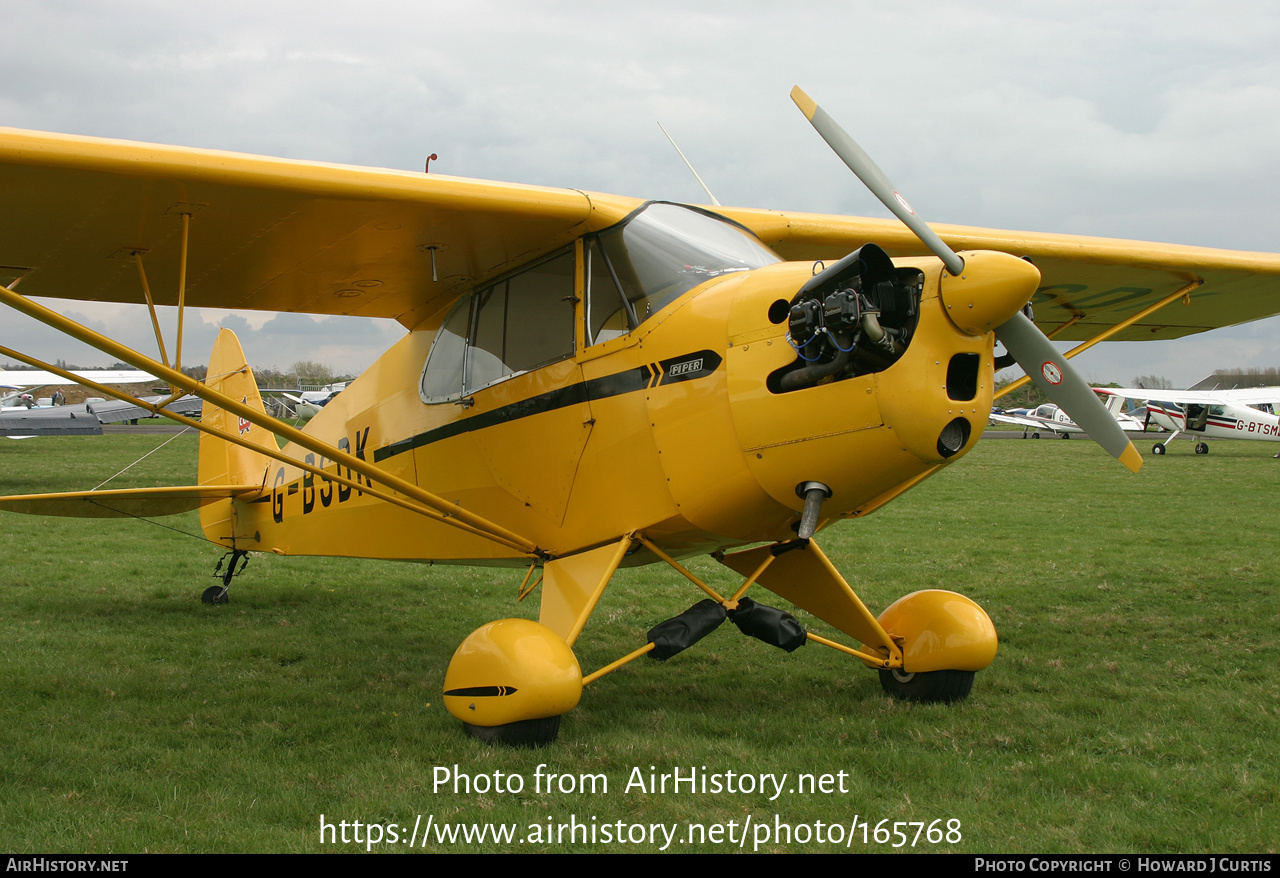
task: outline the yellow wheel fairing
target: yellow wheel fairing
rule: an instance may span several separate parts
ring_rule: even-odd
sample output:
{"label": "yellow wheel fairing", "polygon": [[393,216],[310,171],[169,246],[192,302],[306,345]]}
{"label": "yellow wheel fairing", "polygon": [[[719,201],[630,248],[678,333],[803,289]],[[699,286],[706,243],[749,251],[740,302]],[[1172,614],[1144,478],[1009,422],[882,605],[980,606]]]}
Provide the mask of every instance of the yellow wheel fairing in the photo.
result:
{"label": "yellow wheel fairing", "polygon": [[905,596],[896,601],[879,616],[879,623],[891,637],[902,640],[904,674],[942,670],[978,671],[990,665],[996,655],[998,640],[995,628],[989,616],[977,603],[958,593],[941,590],[922,590]]}
{"label": "yellow wheel fairing", "polygon": [[454,717],[472,725],[490,727],[526,720],[557,716],[571,710],[581,699],[582,677],[579,665],[570,647],[549,628],[526,619],[505,619],[486,624],[467,637],[456,651],[447,670],[444,683],[444,705]]}

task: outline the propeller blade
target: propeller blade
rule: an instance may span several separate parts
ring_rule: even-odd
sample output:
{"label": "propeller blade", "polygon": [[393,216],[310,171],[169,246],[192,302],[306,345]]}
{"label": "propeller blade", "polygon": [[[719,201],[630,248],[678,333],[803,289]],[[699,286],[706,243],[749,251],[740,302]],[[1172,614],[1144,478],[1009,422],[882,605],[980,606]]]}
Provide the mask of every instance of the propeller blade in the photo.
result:
{"label": "propeller blade", "polygon": [[[1119,425],[1083,379],[1027,316],[1019,311],[996,328],[997,338],[1042,391],[1109,453],[1132,471],[1136,472],[1142,467],[1142,458]],[[916,213],[875,163],[847,133],[797,85],[791,92],[792,99],[827,143],[883,204],[910,228],[932,253],[942,261],[952,276],[959,277],[966,266],[964,260],[946,245]],[[993,284],[983,297],[989,300],[997,289],[1013,294],[1015,285]],[[983,269],[980,273],[986,277],[990,269]]]}
{"label": "propeller blade", "polygon": [[797,85],[791,92],[792,99],[831,148],[882,203],[912,230],[934,255],[940,258],[952,275],[958,276],[964,268],[964,260],[948,247],[919,216],[876,164],[846,132]]}
{"label": "propeller blade", "polygon": [[1090,387],[1046,337],[1024,313],[1018,313],[996,329],[997,337],[1035,384],[1099,445],[1133,472],[1137,472],[1143,464],[1141,456],[1121,427]]}

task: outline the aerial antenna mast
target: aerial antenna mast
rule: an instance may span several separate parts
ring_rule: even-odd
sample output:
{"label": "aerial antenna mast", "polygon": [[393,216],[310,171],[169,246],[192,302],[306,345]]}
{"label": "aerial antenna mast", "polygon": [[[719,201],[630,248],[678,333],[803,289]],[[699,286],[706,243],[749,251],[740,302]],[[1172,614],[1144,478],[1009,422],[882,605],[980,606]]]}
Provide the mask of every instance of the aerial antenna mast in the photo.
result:
{"label": "aerial antenna mast", "polygon": [[699,184],[706,193],[712,204],[716,206],[721,206],[721,204],[711,192],[703,180],[683,153],[670,135],[662,125],[658,122],[659,127],[675,149],[678,154],[692,173]]}

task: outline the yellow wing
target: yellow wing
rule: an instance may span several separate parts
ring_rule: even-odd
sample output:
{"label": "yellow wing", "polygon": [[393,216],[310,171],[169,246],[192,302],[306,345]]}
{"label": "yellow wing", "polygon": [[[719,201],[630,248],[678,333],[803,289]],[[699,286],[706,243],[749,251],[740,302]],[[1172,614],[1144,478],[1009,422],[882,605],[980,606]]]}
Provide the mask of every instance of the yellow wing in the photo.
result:
{"label": "yellow wing", "polygon": [[141,252],[153,296],[159,304],[176,304],[182,213],[191,214],[186,303],[195,306],[394,318],[410,328],[460,291],[568,243],[582,233],[614,224],[642,202],[578,191],[453,178],[439,175],[316,163],[220,152],[0,128],[0,286],[19,278],[25,295],[112,302],[144,302],[134,254]]}
{"label": "yellow wing", "polygon": [[[0,128],[0,285],[21,277],[21,293],[61,298],[122,302],[143,302],[134,253],[140,253],[158,303],[176,303],[182,213],[192,216],[186,303],[196,306],[395,318],[409,328],[469,287],[561,247],[581,234],[615,224],[642,203],[636,199],[585,192]],[[1063,340],[1085,340],[1192,282],[1203,281],[1187,305],[1170,305],[1114,336],[1115,340],[1172,338],[1280,314],[1280,256],[1131,241],[939,225],[934,230],[955,249],[994,249],[1032,257],[1045,280],[1035,300],[1037,324]],[[928,255],[913,234],[897,221],[735,208],[714,209],[750,228],[787,259],[836,259],[870,240],[897,256]]]}
{"label": "yellow wing", "polygon": [[[1191,296],[1189,305],[1172,304],[1113,336],[1113,340],[1169,339],[1280,314],[1280,255],[1102,238],[997,230],[951,225],[932,225],[937,234],[953,249],[993,249],[1031,258],[1042,274],[1042,285],[1033,300],[1036,324],[1049,335],[1077,317],[1073,324],[1053,338],[1064,340],[1086,340],[1198,279],[1204,282]],[[752,230],[786,259],[836,259],[872,240],[894,256],[923,256],[929,253],[916,237],[898,221],[741,209],[718,209]]]}

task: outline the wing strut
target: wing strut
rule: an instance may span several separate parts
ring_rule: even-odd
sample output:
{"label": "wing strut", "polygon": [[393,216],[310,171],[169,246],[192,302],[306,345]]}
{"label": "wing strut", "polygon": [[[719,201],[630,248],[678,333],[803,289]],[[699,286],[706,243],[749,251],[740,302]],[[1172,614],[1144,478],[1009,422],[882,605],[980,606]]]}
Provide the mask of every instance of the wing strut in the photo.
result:
{"label": "wing strut", "polygon": [[[1064,358],[1069,359],[1099,343],[1179,299],[1185,304],[1189,304],[1190,294],[1205,283],[1203,279],[1197,278],[1163,299],[1134,314],[1063,354]],[[1000,389],[993,396],[993,402],[1023,386],[1031,380],[1030,375],[1025,375]],[[1079,320],[1077,315],[1066,326],[1060,327],[1059,331]]]}
{"label": "wing strut", "polygon": [[[181,217],[181,229],[177,299],[177,319],[175,359],[173,365],[177,369],[181,369],[185,305],[186,279],[188,262],[190,222],[191,212],[182,212]],[[135,250],[132,254],[137,265],[143,293],[151,319],[162,362],[166,366],[170,365],[167,353],[142,259],[145,250]],[[175,392],[175,399],[182,394]]]}
{"label": "wing strut", "polygon": [[188,256],[190,212],[182,212],[181,237],[177,313],[176,347],[174,363],[174,368],[180,370],[182,363],[182,351],[185,305],[185,293]]}
{"label": "wing strut", "polygon": [[137,265],[141,285],[151,319],[162,362],[168,367],[169,363],[166,349],[146,274],[142,258],[144,251],[139,250],[133,253],[134,258]]}
{"label": "wing strut", "polygon": [[1046,333],[1046,337],[1051,340],[1083,319],[1084,314],[1075,314],[1066,322],[1057,328],[1051,331]]}
{"label": "wing strut", "polygon": [[[170,384],[284,438],[408,497],[435,511],[442,521],[456,520],[471,527],[480,535],[532,555],[544,554],[535,543],[412,483],[236,400],[227,396],[184,374],[98,333],[13,291],[11,287],[0,288],[0,301],[62,332],[137,368],[145,370]],[[113,396],[146,407],[150,407],[122,392],[99,388]],[[197,429],[230,438],[196,422],[190,422]],[[301,461],[286,459],[290,465],[302,467]],[[32,358],[10,353],[30,364]],[[165,410],[164,415],[188,423]],[[327,473],[319,473],[327,478],[334,478]]]}

